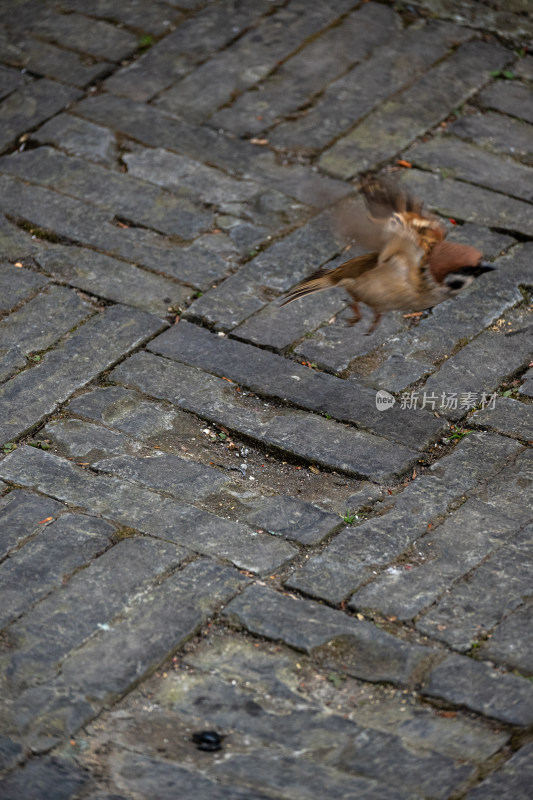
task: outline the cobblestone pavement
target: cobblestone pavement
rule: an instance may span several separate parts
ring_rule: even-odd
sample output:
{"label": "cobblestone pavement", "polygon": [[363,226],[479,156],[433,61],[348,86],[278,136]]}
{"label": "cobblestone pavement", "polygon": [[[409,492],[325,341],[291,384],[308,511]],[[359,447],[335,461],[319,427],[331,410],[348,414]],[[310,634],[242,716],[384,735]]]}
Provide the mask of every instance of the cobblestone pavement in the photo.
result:
{"label": "cobblestone pavement", "polygon": [[[532,13],[529,1],[411,0],[407,3],[346,0],[4,0],[0,4],[0,487],[0,794],[4,800],[355,800],[527,800],[533,780],[533,449],[533,96]],[[280,307],[279,297],[318,267],[341,263],[352,245],[337,235],[345,203],[358,204],[361,179],[378,172],[393,174],[444,218],[452,240],[478,245],[499,269],[421,318],[394,312],[368,337],[368,320],[347,328],[344,292],[333,290]],[[375,405],[378,388],[394,394],[397,403],[383,411]]]}

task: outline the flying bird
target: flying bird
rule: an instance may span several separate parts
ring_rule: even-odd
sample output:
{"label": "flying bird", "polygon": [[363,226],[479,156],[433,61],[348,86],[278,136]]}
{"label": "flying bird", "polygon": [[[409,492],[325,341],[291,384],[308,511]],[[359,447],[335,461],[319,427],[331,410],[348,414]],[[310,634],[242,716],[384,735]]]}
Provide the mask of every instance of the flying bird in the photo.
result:
{"label": "flying bird", "polygon": [[420,311],[430,308],[457,294],[481,275],[496,268],[482,261],[482,253],[474,247],[445,241],[446,231],[438,218],[423,210],[423,203],[391,181],[375,180],[362,189],[368,212],[367,216],[352,221],[352,233],[370,252],[355,257],[333,269],[319,269],[298,284],[280,305],[285,305],[301,297],[336,286],[344,287],[351,298],[350,307],[354,315],[349,320],[350,326],[362,318],[358,303],[363,302],[373,310],[374,316],[367,335],[376,329],[384,312],[395,310]]}

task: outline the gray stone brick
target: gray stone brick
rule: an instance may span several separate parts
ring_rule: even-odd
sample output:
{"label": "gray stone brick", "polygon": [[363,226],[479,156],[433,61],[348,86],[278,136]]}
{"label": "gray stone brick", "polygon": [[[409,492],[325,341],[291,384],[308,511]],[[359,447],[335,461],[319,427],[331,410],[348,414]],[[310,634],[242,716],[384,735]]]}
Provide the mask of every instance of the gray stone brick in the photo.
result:
{"label": "gray stone brick", "polygon": [[[479,651],[481,657],[490,659],[507,666],[529,676],[533,675],[533,648],[530,633],[533,615],[533,607],[530,600],[526,600],[521,606],[507,615],[493,631],[491,638],[482,642]],[[507,584],[502,591],[507,592],[509,588]],[[525,568],[527,564],[521,564],[521,571]],[[531,594],[527,590],[523,594]]]}
{"label": "gray stone brick", "polygon": [[73,88],[44,79],[40,79],[13,92],[2,103],[2,122],[0,128],[0,153],[14,142],[20,135],[33,128],[67,106],[71,102],[80,97],[80,92]]}
{"label": "gray stone brick", "polygon": [[180,21],[181,15],[179,11],[170,7],[166,3],[156,0],[147,6],[142,0],[134,0],[126,5],[118,5],[112,0],[62,0],[61,4],[63,8],[68,9],[93,17],[139,29],[158,35],[167,33],[170,27]]}
{"label": "gray stone brick", "polygon": [[111,172],[107,169],[74,157],[67,157],[50,147],[42,147],[30,151],[14,154],[0,159],[0,170],[4,172],[74,197],[107,210],[114,215],[151,228],[160,232],[179,236],[184,239],[190,239],[212,226],[212,214],[191,203],[187,197],[179,197],[155,188],[150,184],[124,174]]}
{"label": "gray stone brick", "polygon": [[0,626],[4,627],[52,590],[60,587],[68,575],[86,564],[108,547],[115,530],[112,526],[102,520],[84,516],[67,514],[54,522],[41,528],[39,535],[26,544],[23,548],[10,556],[0,567],[0,577],[3,598],[0,613]]}
{"label": "gray stone brick", "polygon": [[264,502],[258,510],[254,510],[247,518],[250,523],[266,530],[271,533],[294,540],[306,545],[319,543],[343,524],[339,516],[322,510],[310,504],[292,497],[285,496],[270,498]]}
{"label": "gray stone brick", "polygon": [[24,300],[43,287],[48,283],[48,279],[42,275],[31,271],[22,267],[16,267],[6,262],[0,262],[0,311],[8,311],[20,302]]}
{"label": "gray stone brick", "polygon": [[455,705],[461,705],[471,710],[513,725],[528,727],[533,719],[533,686],[525,679],[512,674],[499,672],[487,664],[479,662],[464,656],[451,655],[432,669],[427,687],[421,691],[427,696],[439,698]]}
{"label": "gray stone brick", "polygon": [[113,133],[104,127],[66,113],[61,113],[42,125],[31,138],[43,144],[56,146],[71,155],[76,156],[112,167],[117,166],[119,155],[115,137]]}
{"label": "gray stone brick", "polygon": [[[309,110],[295,120],[282,122],[269,133],[269,141],[275,146],[315,151],[325,147],[354,125],[387,98],[400,90],[445,55],[451,46],[469,38],[471,34],[457,27],[439,22],[430,21],[411,27],[396,36],[391,36],[389,41],[377,49],[367,61],[351,69],[347,74],[330,84]],[[408,51],[409,59],[404,58]]]}
{"label": "gray stone brick", "polygon": [[502,768],[487,777],[466,795],[466,800],[499,800],[507,795],[515,800],[528,800],[533,772],[533,748],[531,744],[526,744],[512,756],[509,760],[505,762]]}
{"label": "gray stone brick", "polygon": [[134,686],[174,651],[196,633],[220,604],[229,600],[249,581],[233,569],[203,559],[189,565],[136,598],[117,620],[101,627],[89,640],[66,657],[61,666],[61,674],[44,689],[31,689],[22,693],[15,703],[12,717],[22,719],[30,714],[34,718],[28,739],[33,744],[48,736],[57,736],[59,730],[65,736],[72,736],[80,724],[86,723],[98,713],[104,703],[108,704]]}
{"label": "gray stone brick", "polygon": [[[348,617],[343,613],[308,600],[302,600],[282,595],[267,587],[251,586],[228,604],[223,613],[230,621],[239,622],[247,631],[274,640],[280,640],[297,649],[310,653],[339,638],[347,642],[348,660],[343,665],[347,673],[370,681],[384,681],[402,684],[408,682],[414,670],[419,668],[434,654],[431,649],[406,643],[379,629],[371,623]],[[333,648],[330,660],[336,659]]]}
{"label": "gray stone brick", "polygon": [[81,326],[59,347],[43,356],[38,365],[22,372],[0,390],[0,407],[1,411],[0,440],[5,442],[30,430],[51,413],[77,389],[85,385],[94,377],[117,361],[120,357],[159,331],[163,326],[160,320],[148,314],[121,306],[116,306],[107,309]]}
{"label": "gray stone brick", "polygon": [[527,371],[523,376],[523,382],[519,389],[519,393],[528,397],[533,397],[533,368]]}
{"label": "gray stone brick", "polygon": [[480,7],[476,0],[414,0],[413,4],[431,14],[436,14],[445,19],[450,19],[458,24],[483,31],[490,31],[503,38],[518,42],[531,35],[532,31],[531,21],[525,13],[527,6],[520,0],[513,0],[504,7],[499,6],[486,8]]}
{"label": "gray stone brick", "polygon": [[513,539],[517,531],[517,523],[503,514],[498,514],[495,509],[475,499],[470,499],[451,515],[435,530],[428,533],[416,544],[415,563],[390,567],[376,579],[357,592],[350,601],[350,608],[355,610],[366,609],[376,609],[385,615],[392,615],[402,620],[411,619],[440,598],[453,581],[463,576],[478,565],[486,557]]}
{"label": "gray stone brick", "polygon": [[9,195],[9,213],[27,220],[37,225],[76,242],[87,244],[108,253],[164,273],[204,289],[227,273],[228,265],[221,257],[196,244],[186,247],[180,247],[170,240],[150,230],[134,227],[121,228],[111,224],[113,217],[110,212],[92,206],[80,201],[36,185],[28,186],[17,180],[7,176],[0,176],[0,205],[5,206],[7,202],[4,198]]}
{"label": "gray stone brick", "polygon": [[422,168],[438,172],[443,176],[455,178],[479,185],[527,201],[532,199],[531,185],[533,180],[533,168],[521,164],[492,154],[477,146],[460,141],[453,137],[444,137],[440,136],[423,143],[417,144],[407,150],[404,154],[405,159]]}
{"label": "gray stone brick", "polygon": [[[182,322],[149,344],[149,349],[156,353],[228,378],[251,389],[261,395],[279,398],[315,412],[322,413],[341,421],[348,422],[411,447],[421,448],[442,429],[442,423],[427,413],[408,414],[396,407],[384,413],[376,409],[375,392],[353,382],[348,383],[325,373],[320,373],[271,353],[231,339],[215,336],[203,328]],[[268,374],[268,385],[264,384]]]}
{"label": "gray stone brick", "polygon": [[381,480],[408,468],[419,459],[416,451],[365,432],[349,428],[334,421],[301,411],[252,407],[241,400],[222,378],[215,378],[196,369],[155,356],[139,354],[119,367],[111,375],[111,379],[159,398],[169,400],[175,405],[282,451],[323,465],[331,469]]}
{"label": "gray stone brick", "polygon": [[476,494],[482,501],[490,505],[497,511],[505,513],[509,517],[514,519],[521,524],[525,524],[531,520],[531,505],[524,502],[524,489],[529,489],[533,484],[533,450],[525,448],[521,450],[516,458],[507,465],[504,469],[489,480],[486,484],[479,487]]}
{"label": "gray stone brick", "polygon": [[23,485],[35,487],[62,500],[147,534],[182,545],[191,551],[232,561],[240,568],[258,572],[270,572],[293,557],[297,551],[288,543],[266,534],[259,534],[245,526],[203,511],[135,484],[112,477],[90,474],[55,456],[26,446],[17,450],[0,464],[0,473],[9,480]]}
{"label": "gray stone brick", "polygon": [[[519,311],[505,314],[504,323],[498,330],[485,331],[442,364],[438,372],[428,378],[425,385],[425,390],[439,395],[443,392],[457,392],[460,398],[462,393],[471,392],[477,394],[471,403],[471,407],[478,405],[482,393],[490,394],[496,390],[506,377],[511,376],[529,361],[531,350],[531,335],[529,330],[527,312]],[[443,411],[446,416],[457,418],[465,414],[464,408],[455,410]]]}
{"label": "gray stone brick", "polygon": [[115,475],[130,481],[135,481],[147,487],[168,492],[178,499],[194,503],[217,492],[228,480],[227,476],[215,468],[182,458],[169,452],[141,458],[128,455],[105,459],[93,464],[93,469],[99,472]]}
{"label": "gray stone brick", "polygon": [[[52,286],[38,295],[21,308],[0,322],[0,379],[4,380],[25,364],[25,357],[30,353],[37,353],[53,345],[59,338],[84,321],[94,311],[89,305],[80,299],[76,293],[64,287]],[[14,363],[12,351],[16,351],[18,358]]]}
{"label": "gray stone brick", "polygon": [[138,308],[164,318],[168,314],[168,307],[176,308],[186,304],[190,298],[192,290],[164,277],[139,268],[135,266],[84,248],[53,246],[37,256],[36,259],[43,270],[73,286],[109,300]]}
{"label": "gray stone brick", "polygon": [[[139,101],[147,101],[186,74],[199,62],[205,60],[205,54],[222,48],[272,8],[273,4],[267,0],[258,0],[251,5],[247,4],[235,6],[233,0],[223,0],[223,2],[208,4],[197,14],[184,21],[153,48],[129,65],[113,74],[105,83],[105,87],[112,92]],[[179,8],[189,8],[190,4],[185,0],[181,0]],[[117,13],[115,4],[113,4],[114,13]]]}
{"label": "gray stone brick", "polygon": [[529,165],[533,165],[533,149],[531,128],[528,124],[517,119],[492,112],[467,114],[460,117],[448,127],[448,131],[454,135],[471,141],[496,153],[502,153],[520,160]]}
{"label": "gray stone brick", "polygon": [[487,79],[489,71],[504,66],[509,59],[508,51],[478,41],[464,44],[447,59],[430,70],[414,84],[395,97],[383,104],[356,127],[353,132],[343,137],[324,153],[319,162],[324,171],[337,177],[349,178],[389,159],[448,115],[449,111],[469,98]]}
{"label": "gray stone brick", "polygon": [[0,543],[0,557],[4,557],[12,547],[20,546],[23,542],[41,531],[44,520],[55,517],[63,508],[62,504],[53,499],[32,494],[23,490],[16,489],[3,496],[0,501],[0,520],[1,524]]}
{"label": "gray stone brick", "polygon": [[0,791],[4,800],[20,800],[21,796],[33,800],[48,800],[52,797],[56,800],[73,800],[91,782],[87,772],[72,761],[51,756],[46,756],[42,758],[37,757],[30,760],[23,770],[13,772],[6,776],[0,783]]}
{"label": "gray stone brick", "polygon": [[0,66],[0,99],[2,99],[16,89],[25,84],[25,77],[18,71],[4,66]]}
{"label": "gray stone brick", "polygon": [[137,48],[137,39],[134,34],[106,22],[73,12],[68,14],[55,14],[29,15],[18,19],[16,14],[9,22],[10,26],[20,30],[30,31],[37,36],[57,42],[63,47],[83,52],[95,57],[117,62],[127,57],[135,52]]}
{"label": "gray stone brick", "polygon": [[272,152],[250,142],[231,138],[220,132],[204,126],[196,126],[185,120],[171,117],[153,106],[107,95],[88,97],[76,106],[76,113],[103,125],[110,126],[149,146],[172,150],[198,160],[205,160],[205,154],[209,152],[209,163],[239,177],[260,181],[316,208],[324,208],[348,194],[352,187],[314,171],[309,167],[296,164],[284,166],[278,164]]}
{"label": "gray stone brick", "polygon": [[351,0],[337,0],[334,7],[326,7],[323,3],[309,0],[305,4],[305,9],[300,0],[291,0],[284,7],[265,18],[256,28],[244,34],[232,47],[222,51],[207,61],[169,89],[161,93],[155,101],[156,105],[171,113],[200,120],[228,101],[233,93],[248,88],[266,75],[280,62],[301,46],[302,42],[316,35],[319,31],[332,23],[350,8]]}
{"label": "gray stone brick", "polygon": [[249,90],[240,95],[235,102],[212,115],[212,123],[242,135],[255,134],[270,127],[273,122],[302,105],[311,97],[318,93],[334,79],[358,62],[365,60],[376,46],[389,37],[399,29],[399,18],[392,10],[370,2],[347,16],[337,25],[327,30],[286,61],[271,75],[261,82],[255,91]]}
{"label": "gray stone brick", "polygon": [[22,746],[9,738],[0,734],[0,770],[5,771],[13,768],[24,759]]}
{"label": "gray stone brick", "polygon": [[135,452],[141,445],[125,435],[91,423],[76,419],[62,419],[52,421],[46,425],[40,434],[55,444],[61,454],[83,459],[88,462],[118,454]]}
{"label": "gray stone brick", "polygon": [[[6,701],[19,691],[44,682],[56,673],[60,663],[72,649],[76,649],[127,608],[139,592],[152,588],[154,582],[168,571],[176,568],[186,558],[187,550],[170,543],[147,538],[124,539],[92,562],[87,568],[76,573],[60,590],[49,595],[9,627],[13,647],[1,658],[7,670],[3,695]],[[69,624],[74,614],[76,619],[76,625]]]}
{"label": "gray stone brick", "polygon": [[[444,641],[455,649],[462,651],[469,650],[474,642],[482,638],[505,618],[503,627],[509,624],[509,613],[521,605],[530,590],[531,580],[530,567],[533,554],[532,527],[515,536],[510,543],[504,546],[479,565],[467,578],[453,585],[440,600],[437,605],[418,621],[417,628],[427,635]],[[491,637],[496,636],[496,643],[500,633],[500,625],[485,644],[492,653],[495,648]],[[527,650],[527,638],[515,637],[514,651],[520,651],[522,640]],[[492,655],[488,656],[494,660],[502,661]]]}
{"label": "gray stone brick", "polygon": [[437,462],[388,504],[392,509],[380,516],[373,517],[352,528],[347,528],[336,537],[322,553],[310,558],[303,569],[295,570],[285,585],[335,603],[340,603],[349,593],[368,581],[373,574],[372,566],[383,565],[394,560],[419,537],[427,533],[429,523],[433,524],[438,517],[446,512],[451,503],[503,465],[510,456],[514,456],[521,449],[517,442],[491,434],[472,435],[461,441],[454,451]]}
{"label": "gray stone brick", "polygon": [[403,183],[420,197],[427,198],[427,204],[441,215],[514,232],[518,231],[529,236],[533,233],[530,205],[522,201],[495,193],[470,184],[443,178],[434,174],[417,170],[408,170],[403,176]]}
{"label": "gray stone brick", "polygon": [[533,406],[520,402],[509,397],[497,397],[495,403],[495,407],[475,412],[471,418],[475,423],[496,431],[530,441],[533,440]]}
{"label": "gray stone brick", "polygon": [[109,427],[120,430],[140,440],[147,441],[162,435],[168,438],[175,432],[187,430],[189,417],[186,413],[176,409],[170,409],[160,403],[145,400],[138,393],[119,386],[98,388],[71,401],[67,407],[68,411],[104,424]]}
{"label": "gray stone brick", "polygon": [[73,51],[64,49],[48,42],[27,37],[24,32],[17,34],[0,26],[0,48],[5,60],[17,68],[26,69],[32,74],[46,77],[81,88],[108,72],[111,66],[109,62],[101,61],[95,62]]}
{"label": "gray stone brick", "polygon": [[531,95],[530,87],[517,81],[507,81],[503,80],[496,82],[480,93],[479,98],[480,103],[484,106],[510,115],[519,118],[533,124],[533,102]]}

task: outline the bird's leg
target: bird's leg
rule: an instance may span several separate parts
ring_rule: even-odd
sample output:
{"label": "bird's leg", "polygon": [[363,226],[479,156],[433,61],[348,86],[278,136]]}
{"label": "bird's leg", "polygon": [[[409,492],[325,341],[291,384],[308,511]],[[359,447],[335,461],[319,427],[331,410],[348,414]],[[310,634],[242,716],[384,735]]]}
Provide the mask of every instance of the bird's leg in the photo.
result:
{"label": "bird's leg", "polygon": [[361,313],[359,308],[358,301],[354,298],[352,302],[348,305],[353,312],[353,316],[348,319],[347,323],[348,327],[353,325],[360,321],[361,317]]}
{"label": "bird's leg", "polygon": [[369,335],[373,333],[376,329],[378,326],[382,316],[382,312],[375,310],[374,313],[374,317],[370,326],[368,330],[365,335]]}

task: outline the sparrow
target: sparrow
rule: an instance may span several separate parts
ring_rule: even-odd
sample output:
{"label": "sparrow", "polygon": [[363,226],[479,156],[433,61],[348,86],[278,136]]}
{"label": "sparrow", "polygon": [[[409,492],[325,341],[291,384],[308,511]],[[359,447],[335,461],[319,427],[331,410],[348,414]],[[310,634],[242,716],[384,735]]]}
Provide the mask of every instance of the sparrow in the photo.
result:
{"label": "sparrow", "polygon": [[446,230],[438,218],[424,211],[422,202],[394,183],[382,180],[375,180],[362,188],[368,214],[365,218],[353,220],[351,234],[371,251],[353,258],[333,269],[319,269],[298,284],[281,304],[285,305],[303,296],[337,286],[345,288],[351,299],[350,305],[353,315],[348,322],[349,326],[356,323],[362,318],[358,303],[363,302],[373,310],[374,316],[366,336],[375,331],[384,312],[395,310],[420,311],[430,308],[457,294],[481,275],[496,268],[482,261],[482,253],[474,247],[445,241]]}

